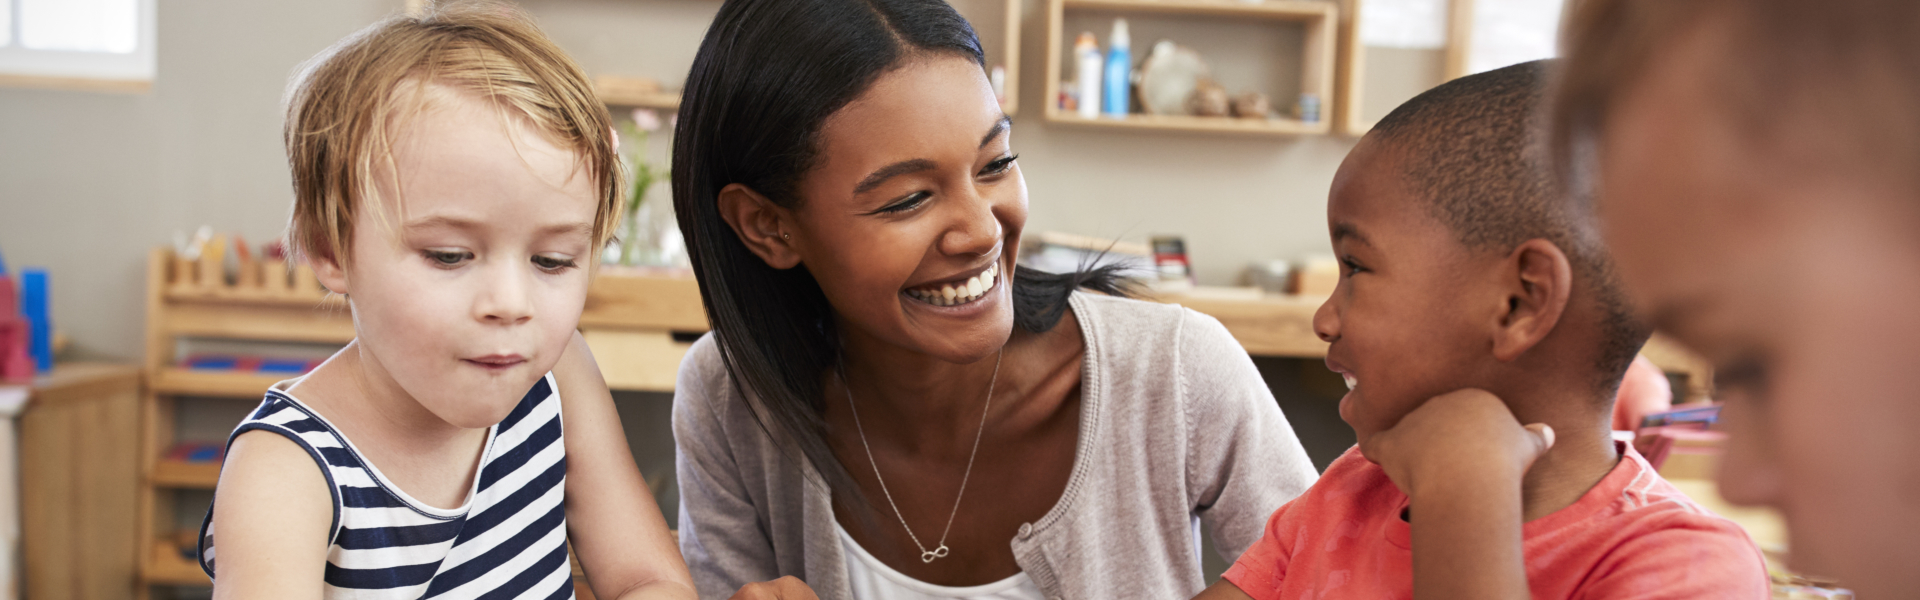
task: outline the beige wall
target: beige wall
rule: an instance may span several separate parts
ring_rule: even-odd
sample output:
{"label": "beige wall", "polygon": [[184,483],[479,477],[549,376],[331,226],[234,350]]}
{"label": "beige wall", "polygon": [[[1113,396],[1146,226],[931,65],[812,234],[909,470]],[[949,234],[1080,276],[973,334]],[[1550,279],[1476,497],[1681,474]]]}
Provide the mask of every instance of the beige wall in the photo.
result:
{"label": "beige wall", "polygon": [[[262,241],[280,232],[291,199],[279,134],[279,97],[291,68],[338,38],[396,9],[400,0],[327,0],[323,2],[200,1],[159,3],[159,75],[150,94],[122,95],[0,88],[0,247],[10,266],[37,265],[53,269],[56,321],[84,352],[131,358],[139,353],[145,251],[203,223]],[[1046,125],[1040,117],[1045,63],[1042,1],[1027,0],[1020,87],[1022,108],[1013,137],[1031,193],[1030,231],[1053,230],[1142,239],[1151,234],[1183,234],[1202,283],[1230,284],[1248,261],[1292,257],[1326,248],[1323,203],[1331,176],[1352,142],[1338,136],[1280,139],[1079,130]],[[711,0],[524,0],[553,36],[591,71],[654,76],[677,86],[718,2]],[[1257,57],[1211,56],[1221,71],[1257,68]],[[974,16],[989,39],[999,30],[997,13]],[[970,14],[992,8],[993,0],[964,0],[958,4]]]}

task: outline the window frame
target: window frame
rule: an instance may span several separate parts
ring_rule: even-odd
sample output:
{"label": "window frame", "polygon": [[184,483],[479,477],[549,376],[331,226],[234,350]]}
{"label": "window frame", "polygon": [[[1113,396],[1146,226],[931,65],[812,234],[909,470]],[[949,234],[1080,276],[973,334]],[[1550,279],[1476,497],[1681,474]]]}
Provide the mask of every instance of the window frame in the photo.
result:
{"label": "window frame", "polygon": [[136,0],[136,47],[131,53],[119,53],[29,49],[21,45],[20,18],[21,0],[9,0],[5,8],[10,13],[7,20],[9,29],[8,44],[0,47],[0,86],[65,89],[111,92],[146,92],[156,76],[157,0]]}

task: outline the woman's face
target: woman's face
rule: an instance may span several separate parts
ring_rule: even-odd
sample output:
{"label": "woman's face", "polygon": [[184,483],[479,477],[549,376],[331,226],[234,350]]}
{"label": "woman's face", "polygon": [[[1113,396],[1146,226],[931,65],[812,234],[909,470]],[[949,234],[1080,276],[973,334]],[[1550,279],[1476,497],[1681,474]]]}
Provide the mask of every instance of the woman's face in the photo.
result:
{"label": "woman's face", "polygon": [[997,352],[1011,334],[1013,314],[1009,285],[1027,212],[1026,188],[1010,147],[1010,125],[979,66],[959,57],[935,56],[915,59],[880,77],[870,89],[827,119],[820,134],[820,164],[798,183],[802,201],[792,215],[791,245],[838,313],[843,335],[856,344],[861,337],[957,363],[971,363]]}

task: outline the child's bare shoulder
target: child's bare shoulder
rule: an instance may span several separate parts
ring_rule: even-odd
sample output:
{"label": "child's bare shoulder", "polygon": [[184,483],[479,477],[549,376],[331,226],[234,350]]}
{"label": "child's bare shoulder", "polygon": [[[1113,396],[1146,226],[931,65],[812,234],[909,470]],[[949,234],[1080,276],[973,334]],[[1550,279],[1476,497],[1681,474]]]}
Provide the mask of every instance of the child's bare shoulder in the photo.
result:
{"label": "child's bare shoulder", "polygon": [[307,448],[278,432],[256,429],[240,433],[230,444],[217,487],[216,508],[223,511],[266,512],[282,517],[296,517],[311,513],[318,516],[324,534],[332,519],[332,489],[317,459]]}

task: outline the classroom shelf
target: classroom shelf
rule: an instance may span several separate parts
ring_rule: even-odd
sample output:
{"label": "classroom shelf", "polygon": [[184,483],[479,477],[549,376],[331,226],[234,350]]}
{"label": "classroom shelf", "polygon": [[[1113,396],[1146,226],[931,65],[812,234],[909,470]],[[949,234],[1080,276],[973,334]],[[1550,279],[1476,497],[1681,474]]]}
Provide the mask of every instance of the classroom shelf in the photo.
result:
{"label": "classroom shelf", "polygon": [[280,374],[261,374],[211,370],[204,370],[177,368],[160,368],[153,376],[150,382],[153,393],[173,395],[260,400],[269,387],[282,380],[293,378],[298,375]]}
{"label": "classroom shelf", "polygon": [[677,111],[681,101],[681,94],[672,91],[638,92],[599,91],[597,93],[604,104],[620,107],[653,108],[668,111]]}
{"label": "classroom shelf", "polygon": [[1326,134],[1331,128],[1326,121],[1308,123],[1293,119],[1269,119],[1172,115],[1131,114],[1123,118],[1101,117],[1090,119],[1075,114],[1063,112],[1049,117],[1049,122],[1079,127],[1220,133],[1233,134],[1290,136]]}
{"label": "classroom shelf", "polygon": [[[1125,15],[1152,15],[1209,19],[1219,22],[1273,21],[1300,24],[1304,30],[1303,44],[1298,55],[1277,55],[1276,60],[1298,60],[1301,64],[1301,92],[1316,94],[1326,106],[1334,91],[1333,74],[1339,13],[1336,3],[1301,0],[1271,0],[1264,2],[1246,2],[1238,0],[1050,0],[1048,8],[1046,73],[1043,103],[1046,122],[1068,126],[1149,132],[1177,132],[1284,137],[1327,134],[1332,128],[1325,108],[1319,121],[1311,122],[1282,118],[1250,119],[1180,115],[1131,114],[1124,118],[1085,118],[1072,111],[1061,110],[1058,104],[1066,43],[1064,30],[1067,12],[1092,11]],[[1152,41],[1135,33],[1136,61],[1144,59]],[[1270,98],[1275,107],[1291,106],[1289,99]]]}
{"label": "classroom shelf", "polygon": [[189,462],[173,460],[160,460],[154,464],[149,479],[153,485],[179,489],[213,489],[218,480],[221,466],[221,462]]}
{"label": "classroom shelf", "polygon": [[174,545],[164,540],[154,540],[142,569],[142,581],[149,585],[202,586],[211,586],[211,580],[195,562],[182,556]]}

